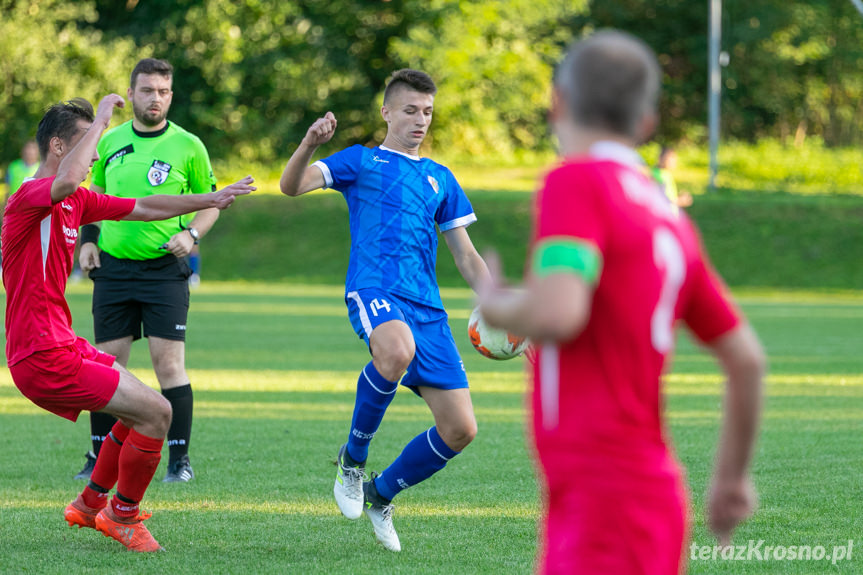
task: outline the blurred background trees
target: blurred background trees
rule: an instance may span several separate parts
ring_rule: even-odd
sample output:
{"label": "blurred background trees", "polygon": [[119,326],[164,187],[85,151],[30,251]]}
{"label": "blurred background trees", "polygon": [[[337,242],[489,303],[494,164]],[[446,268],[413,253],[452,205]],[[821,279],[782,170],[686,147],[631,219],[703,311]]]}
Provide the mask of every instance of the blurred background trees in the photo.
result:
{"label": "blurred background trees", "polygon": [[[55,101],[81,95],[93,100],[109,90],[125,94],[130,70],[139,57],[152,56],[168,59],[176,68],[171,119],[202,137],[215,158],[265,162],[286,158],[314,118],[331,109],[339,119],[336,146],[380,140],[383,127],[378,115],[382,90],[390,71],[403,67],[425,68],[439,83],[435,125],[429,145],[448,154],[517,159],[519,154],[550,149],[545,120],[550,73],[564,46],[572,39],[604,26],[621,28],[644,38],[657,52],[665,74],[660,141],[704,141],[708,3],[683,0],[588,0],[302,0],[287,2],[272,0],[90,0],[72,3],[59,0],[0,0],[0,165],[16,157],[21,142],[33,135],[44,107]],[[863,115],[863,20],[848,0],[790,1],[725,0],[723,48],[731,58],[723,73],[723,137],[748,141],[769,137],[786,144],[823,143],[829,146],[860,145]]]}

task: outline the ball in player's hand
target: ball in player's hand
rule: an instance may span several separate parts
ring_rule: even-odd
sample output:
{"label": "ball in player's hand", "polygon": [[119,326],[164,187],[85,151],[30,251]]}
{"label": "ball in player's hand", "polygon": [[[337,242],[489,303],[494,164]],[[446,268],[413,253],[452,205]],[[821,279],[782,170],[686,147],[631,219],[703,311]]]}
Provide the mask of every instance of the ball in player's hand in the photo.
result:
{"label": "ball in player's hand", "polygon": [[504,360],[513,358],[524,353],[530,343],[527,338],[514,335],[504,330],[491,327],[486,324],[479,312],[479,308],[475,308],[471,314],[468,324],[468,333],[470,341],[476,350],[485,357],[498,360]]}

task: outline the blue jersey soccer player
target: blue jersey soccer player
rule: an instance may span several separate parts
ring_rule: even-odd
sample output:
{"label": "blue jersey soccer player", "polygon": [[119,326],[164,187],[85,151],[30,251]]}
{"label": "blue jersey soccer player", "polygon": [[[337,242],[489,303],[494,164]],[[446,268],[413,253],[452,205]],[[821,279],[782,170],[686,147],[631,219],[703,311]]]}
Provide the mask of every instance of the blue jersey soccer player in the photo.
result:
{"label": "blue jersey soccer player", "polygon": [[[354,411],[347,442],[339,450],[334,495],[342,514],[356,520],[366,511],[378,539],[388,550],[399,551],[401,547],[392,523],[392,499],[397,493],[430,477],[472,442],[477,430],[466,374],[450,330],[435,275],[438,225],[462,275],[473,289],[490,278],[488,268],[475,249],[465,228],[477,219],[464,192],[448,169],[417,154],[430,126],[436,86],[426,73],[408,69],[395,72],[386,87],[381,113],[388,130],[382,145],[372,148],[354,146],[308,165],[317,147],[331,140],[337,121],[331,112],[314,122],[286,165],[279,184],[283,193],[293,197],[325,186],[341,191],[349,206],[352,242],[345,297],[353,329],[368,343],[373,359],[363,369],[359,377]],[[379,475],[365,481],[365,464],[370,444],[395,393],[399,380],[427,402],[436,424],[410,441],[396,460]]]}

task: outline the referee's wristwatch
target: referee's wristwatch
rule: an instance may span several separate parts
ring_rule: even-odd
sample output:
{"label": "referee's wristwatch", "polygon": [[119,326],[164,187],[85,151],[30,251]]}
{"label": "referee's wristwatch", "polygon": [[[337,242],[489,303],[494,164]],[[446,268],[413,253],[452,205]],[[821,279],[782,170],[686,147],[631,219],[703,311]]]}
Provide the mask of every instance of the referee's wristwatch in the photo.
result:
{"label": "referee's wristwatch", "polygon": [[195,245],[199,244],[200,235],[196,228],[192,227],[187,227],[186,229],[189,233],[193,239]]}

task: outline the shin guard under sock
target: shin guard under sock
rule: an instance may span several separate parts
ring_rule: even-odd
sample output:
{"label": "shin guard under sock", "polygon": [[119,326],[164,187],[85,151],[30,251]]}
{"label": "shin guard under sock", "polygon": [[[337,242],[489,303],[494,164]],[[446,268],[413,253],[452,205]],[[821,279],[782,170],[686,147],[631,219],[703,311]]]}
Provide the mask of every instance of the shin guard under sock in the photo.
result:
{"label": "shin guard under sock", "polygon": [[444,468],[448,461],[460,453],[449,448],[444,442],[438,433],[436,427],[432,427],[414,438],[403,450],[397,459],[376,478],[375,485],[379,494],[385,498],[390,500],[403,489],[415,485],[428,478],[438,471]]}
{"label": "shin guard under sock", "polygon": [[365,462],[368,456],[368,447],[379,427],[388,406],[391,402],[397,390],[398,382],[389,381],[380,374],[370,361],[364,368],[358,379],[356,398],[347,448],[348,453],[353,460],[360,463]]}
{"label": "shin guard under sock", "polygon": [[157,469],[161,456],[161,450],[164,440],[160,438],[154,438],[143,435],[132,429],[123,445],[119,458],[119,474],[117,486],[117,495],[112,500],[112,506],[114,511],[118,516],[129,517],[138,513],[138,504],[143,497]]}

